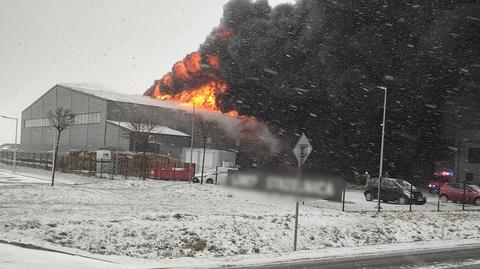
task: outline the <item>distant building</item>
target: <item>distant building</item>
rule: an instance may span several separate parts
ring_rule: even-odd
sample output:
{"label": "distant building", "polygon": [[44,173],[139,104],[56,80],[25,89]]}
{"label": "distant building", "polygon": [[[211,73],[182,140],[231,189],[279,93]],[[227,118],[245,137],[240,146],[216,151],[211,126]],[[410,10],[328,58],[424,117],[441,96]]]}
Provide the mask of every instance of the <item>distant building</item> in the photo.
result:
{"label": "distant building", "polygon": [[[48,122],[47,115],[48,111],[61,107],[69,109],[76,115],[74,125],[66,129],[61,136],[59,150],[63,152],[75,150],[90,150],[107,149],[115,151],[118,145],[119,151],[143,151],[143,144],[130,134],[134,131],[132,123],[137,122],[151,122],[155,123],[147,148],[148,152],[167,154],[177,158],[181,158],[182,148],[190,146],[190,138],[192,114],[187,110],[180,110],[164,102],[140,95],[128,95],[80,87],[72,85],[56,85],[47,92],[22,112],[21,137],[21,149],[28,151],[49,151],[53,149],[54,133]],[[214,137],[208,141],[215,141],[207,146],[231,150],[233,143],[219,132],[215,132]],[[196,139],[194,146],[202,146],[200,139]]]}
{"label": "distant building", "polygon": [[472,184],[480,184],[480,129],[465,130],[458,133],[457,140],[457,144],[455,148],[455,171],[457,171],[459,181],[465,181],[463,180],[471,181]]}

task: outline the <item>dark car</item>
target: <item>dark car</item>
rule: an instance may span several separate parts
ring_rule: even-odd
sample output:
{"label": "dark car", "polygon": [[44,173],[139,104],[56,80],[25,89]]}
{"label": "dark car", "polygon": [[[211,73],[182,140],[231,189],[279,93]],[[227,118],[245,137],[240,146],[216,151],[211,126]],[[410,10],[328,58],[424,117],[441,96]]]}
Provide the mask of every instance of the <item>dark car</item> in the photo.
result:
{"label": "dark car", "polygon": [[[391,178],[382,178],[381,186],[380,199],[385,202],[397,202],[400,204],[410,204],[410,196],[412,199],[412,204],[417,204],[422,205],[426,203],[426,197],[416,188],[411,186],[408,182],[401,179]],[[366,188],[364,194],[367,201],[371,201],[378,198],[378,178],[372,178],[367,181]],[[409,193],[412,187],[412,194]]]}

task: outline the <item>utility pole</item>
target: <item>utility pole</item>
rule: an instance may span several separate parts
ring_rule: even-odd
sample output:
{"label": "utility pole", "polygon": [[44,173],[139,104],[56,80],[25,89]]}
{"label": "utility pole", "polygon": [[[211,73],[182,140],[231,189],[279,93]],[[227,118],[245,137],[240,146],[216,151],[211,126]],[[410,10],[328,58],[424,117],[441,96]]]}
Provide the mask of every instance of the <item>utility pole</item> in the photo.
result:
{"label": "utility pole", "polygon": [[[192,172],[193,157],[193,153],[194,135],[194,131],[195,113],[195,103],[193,103],[193,110],[192,119],[191,132],[190,151],[190,158],[189,177],[189,183],[192,183],[193,176]],[[195,167],[196,169],[196,166]]]}
{"label": "utility pole", "polygon": [[15,118],[15,141],[14,156],[13,173],[16,174],[16,165],[18,145],[17,139],[18,135],[18,118]]}
{"label": "utility pole", "polygon": [[57,145],[56,140],[57,142],[57,131],[56,129],[52,127],[53,133],[54,133],[53,140],[52,158],[52,171],[51,169],[52,177],[52,188],[53,186],[54,179],[55,175],[56,161],[56,155],[55,153],[57,149],[56,147]]}
{"label": "utility pole", "polygon": [[203,184],[204,170],[205,156],[206,152],[206,148],[207,136],[204,135],[203,138],[203,155],[202,160],[201,177],[200,182],[201,186]]}
{"label": "utility pole", "polygon": [[117,145],[116,150],[115,167],[115,173],[113,174],[117,175],[118,171],[118,167],[119,151],[120,133],[121,125],[120,116],[120,112],[118,112],[117,115],[118,119],[117,136]]}
{"label": "utility pole", "polygon": [[386,119],[386,115],[387,95],[387,88],[385,87],[379,87],[379,88],[384,90],[384,103],[383,112],[382,133],[381,146],[380,161],[379,174],[378,187],[378,191],[377,195],[378,201],[378,211],[379,213],[381,209],[380,200],[381,202],[380,196],[381,188],[381,184],[383,172],[383,165],[384,145],[385,131]]}
{"label": "utility pole", "polygon": [[0,115],[0,117],[7,119],[15,120],[15,144],[13,160],[13,174],[16,174],[16,162],[17,156],[18,140],[18,118],[6,116]]}
{"label": "utility pole", "polygon": [[461,147],[461,143],[459,140],[457,147],[457,165],[455,173],[456,181],[459,182],[460,182],[460,161]]}

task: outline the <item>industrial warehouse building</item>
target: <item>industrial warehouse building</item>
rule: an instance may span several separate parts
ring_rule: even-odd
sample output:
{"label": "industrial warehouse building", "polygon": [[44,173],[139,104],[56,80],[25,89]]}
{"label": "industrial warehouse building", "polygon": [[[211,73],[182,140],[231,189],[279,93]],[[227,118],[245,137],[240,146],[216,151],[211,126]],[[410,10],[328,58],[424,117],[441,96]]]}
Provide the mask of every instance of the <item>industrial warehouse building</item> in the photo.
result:
{"label": "industrial warehouse building", "polygon": [[[140,122],[155,125],[151,133],[146,151],[164,154],[180,159],[184,147],[190,147],[190,139],[192,115],[189,110],[179,109],[166,103],[147,96],[121,94],[66,84],[56,85],[47,92],[22,112],[21,139],[21,149],[25,151],[44,152],[52,150],[54,138],[54,131],[49,125],[47,117],[48,111],[61,107],[72,111],[75,115],[74,124],[63,132],[60,139],[59,152],[65,152],[79,150],[95,151],[101,149],[127,151],[143,151],[143,143],[131,135],[134,130],[132,123]],[[209,139],[209,147],[230,150],[234,149],[235,143],[219,132],[214,133]],[[203,145],[201,139],[195,139],[194,146],[199,147]]]}
{"label": "industrial warehouse building", "polygon": [[[66,129],[62,134],[60,141],[59,152],[63,154],[72,151],[95,151],[100,150],[123,151],[139,152],[143,151],[143,144],[132,136],[132,122],[151,122],[155,124],[146,152],[165,154],[184,161],[190,162],[190,154],[185,153],[190,147],[190,140],[192,116],[190,109],[181,109],[166,102],[153,99],[149,96],[121,94],[94,88],[67,84],[54,86],[22,112],[20,150],[28,152],[49,152],[53,149],[54,133],[47,119],[48,111],[61,107],[69,109],[76,115],[74,125]],[[457,131],[457,142],[446,165],[438,166],[438,171],[448,168],[454,172],[456,179],[462,181],[466,179],[480,185],[480,133],[479,129]],[[256,160],[251,152],[244,154],[240,149],[244,150],[249,147],[241,146],[238,141],[234,141],[226,135],[222,129],[213,132],[208,139],[207,148],[239,153],[231,158],[222,160],[235,163],[241,161],[243,166],[248,167]],[[201,150],[203,146],[202,140],[197,133],[194,140],[194,162],[198,162],[202,156]],[[205,155],[207,168],[211,162],[217,165],[215,153],[208,149]],[[5,152],[13,151],[14,145],[5,145],[0,151]],[[252,163],[249,158],[255,159]]]}

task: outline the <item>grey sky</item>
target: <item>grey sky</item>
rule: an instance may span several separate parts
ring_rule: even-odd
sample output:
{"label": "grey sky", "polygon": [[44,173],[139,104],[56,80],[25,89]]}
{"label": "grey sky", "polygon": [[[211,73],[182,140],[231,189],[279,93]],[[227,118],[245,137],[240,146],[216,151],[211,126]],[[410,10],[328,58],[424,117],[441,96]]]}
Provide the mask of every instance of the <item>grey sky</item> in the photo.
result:
{"label": "grey sky", "polygon": [[[170,70],[173,63],[183,58],[187,53],[196,50],[213,28],[217,26],[222,15],[224,4],[229,0],[210,0],[206,1],[192,0],[111,0],[107,1],[75,0],[0,0],[0,115],[20,117],[21,111],[57,83],[70,82],[97,85],[123,93],[140,94],[164,74]],[[0,118],[0,144],[14,141],[14,122]],[[294,2],[294,0],[270,0],[271,5],[287,2]]]}

